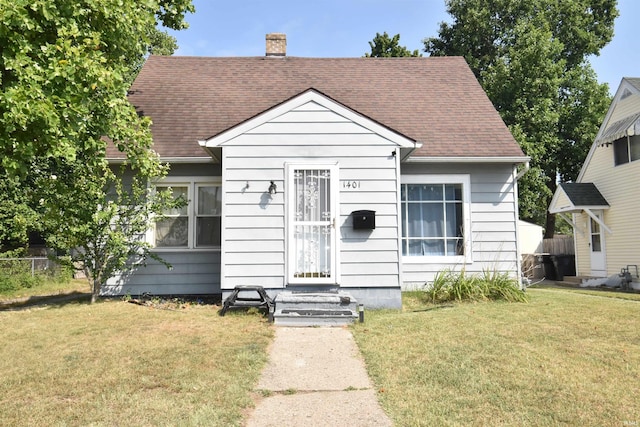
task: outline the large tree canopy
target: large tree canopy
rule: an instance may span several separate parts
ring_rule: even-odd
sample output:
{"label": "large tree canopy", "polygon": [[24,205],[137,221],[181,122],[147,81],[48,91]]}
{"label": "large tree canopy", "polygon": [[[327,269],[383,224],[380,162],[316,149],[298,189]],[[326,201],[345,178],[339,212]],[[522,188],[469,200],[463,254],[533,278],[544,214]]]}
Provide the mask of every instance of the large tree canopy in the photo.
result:
{"label": "large tree canopy", "polygon": [[373,40],[368,42],[371,49],[371,53],[365,53],[365,57],[417,57],[422,56],[417,49],[413,51],[411,51],[404,46],[399,46],[400,35],[397,34],[391,38],[385,31],[382,35],[377,33]]}
{"label": "large tree canopy", "polygon": [[531,157],[531,170],[520,182],[520,217],[546,226],[546,235],[551,236],[555,229],[554,217],[546,212],[558,178],[574,181],[609,105],[608,86],[599,83],[588,61],[589,56],[597,54],[613,37],[613,23],[618,14],[615,0],[577,0],[569,2],[550,0],[448,0],[446,9],[453,19],[453,23],[441,23],[438,36],[424,40],[425,51],[431,55],[463,55],[485,90],[527,155]]}
{"label": "large tree canopy", "polygon": [[[179,29],[185,28],[184,14],[195,11],[190,0],[0,0],[0,201],[0,247],[24,244],[28,230],[43,233],[49,247],[70,253],[89,272],[94,298],[103,282],[135,255],[142,261],[150,254],[150,248],[140,237],[150,225],[150,216],[161,217],[165,209],[176,203],[169,195],[148,193],[147,180],[163,176],[167,170],[153,150],[149,119],[139,116],[127,99],[127,90],[148,53],[171,54],[175,48],[175,40],[157,26]],[[106,153],[108,143],[113,145],[125,155],[120,173],[107,163]],[[130,174],[126,184],[121,180],[126,170]]]}
{"label": "large tree canopy", "polygon": [[110,137],[133,163],[140,163],[141,155],[150,144],[147,121],[139,118],[126,99],[131,68],[136,66],[147,52],[157,23],[176,29],[184,28],[184,14],[193,10],[190,0],[145,0],[133,1],[99,0],[0,0],[0,116],[2,120],[0,131],[0,147],[1,165],[8,174],[27,174],[34,158],[50,157],[73,159],[81,152],[103,153],[106,142],[103,137]]}

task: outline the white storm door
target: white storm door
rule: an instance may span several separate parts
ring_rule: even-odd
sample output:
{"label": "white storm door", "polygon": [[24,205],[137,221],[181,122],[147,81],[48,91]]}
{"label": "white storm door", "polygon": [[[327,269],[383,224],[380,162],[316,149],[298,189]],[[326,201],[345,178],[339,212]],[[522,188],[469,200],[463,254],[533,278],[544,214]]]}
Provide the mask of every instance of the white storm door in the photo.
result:
{"label": "white storm door", "polygon": [[336,284],[338,279],[337,268],[337,254],[336,227],[338,188],[338,165],[310,165],[288,165],[288,264],[287,268],[289,284]]}
{"label": "white storm door", "polygon": [[[602,228],[594,219],[590,217],[589,220],[590,253],[591,275],[597,277],[606,277],[606,257],[604,235]],[[603,217],[602,211],[594,211],[594,213],[601,221]]]}

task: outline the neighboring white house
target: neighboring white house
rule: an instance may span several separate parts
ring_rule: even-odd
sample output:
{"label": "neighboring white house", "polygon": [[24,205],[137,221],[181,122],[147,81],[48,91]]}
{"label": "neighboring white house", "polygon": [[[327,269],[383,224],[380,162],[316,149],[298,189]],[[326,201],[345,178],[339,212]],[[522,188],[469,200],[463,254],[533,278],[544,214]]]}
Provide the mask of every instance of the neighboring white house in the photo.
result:
{"label": "neighboring white house", "polygon": [[577,274],[582,276],[605,277],[615,275],[628,268],[635,277],[640,263],[640,229],[638,222],[640,203],[637,192],[640,185],[640,118],[640,78],[623,78],[575,183],[564,183],[559,186],[552,200],[549,211],[560,215],[574,226]]}
{"label": "neighboring white house", "polygon": [[[172,271],[154,263],[131,274],[112,278],[103,289],[104,294],[228,294],[238,285],[260,285],[272,296],[282,291],[347,290],[368,307],[400,307],[400,290],[425,285],[442,269],[466,270],[469,274],[489,269],[519,278],[517,167],[528,161],[462,58],[288,58],[283,50],[273,52],[268,44],[265,58],[149,57],[131,89],[130,100],[140,113],[153,119],[154,148],[171,166],[171,173],[159,186],[167,186],[191,200],[189,206],[173,213],[148,234],[158,253],[173,265]],[[111,160],[117,161],[121,154],[110,151]]]}
{"label": "neighboring white house", "polygon": [[528,254],[537,254],[543,252],[543,242],[544,228],[538,225],[521,220],[519,220],[518,225],[519,236],[518,239],[520,253],[523,255]]}

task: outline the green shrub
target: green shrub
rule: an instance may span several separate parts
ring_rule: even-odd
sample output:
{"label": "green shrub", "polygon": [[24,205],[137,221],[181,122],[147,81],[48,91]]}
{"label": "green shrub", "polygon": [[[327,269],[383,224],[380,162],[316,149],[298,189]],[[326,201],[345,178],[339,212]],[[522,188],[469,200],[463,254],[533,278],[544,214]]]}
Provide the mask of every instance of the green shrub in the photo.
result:
{"label": "green shrub", "polygon": [[467,275],[464,271],[457,273],[450,270],[444,270],[437,273],[431,285],[425,287],[425,294],[426,298],[429,302],[436,303],[455,301],[471,301],[494,300],[502,300],[512,302],[527,302],[527,297],[524,291],[520,288],[516,279],[509,277],[509,274],[486,270],[480,275]]}
{"label": "green shrub", "polygon": [[0,292],[9,292],[27,288],[31,288],[37,285],[40,281],[39,275],[32,275],[31,271],[30,264],[21,260],[0,260]]}
{"label": "green shrub", "polygon": [[31,261],[24,259],[7,259],[0,256],[0,293],[4,294],[25,289],[35,288],[46,282],[66,283],[70,281],[73,275],[72,270],[59,264],[53,264],[53,267],[43,270],[37,270],[32,273]]}

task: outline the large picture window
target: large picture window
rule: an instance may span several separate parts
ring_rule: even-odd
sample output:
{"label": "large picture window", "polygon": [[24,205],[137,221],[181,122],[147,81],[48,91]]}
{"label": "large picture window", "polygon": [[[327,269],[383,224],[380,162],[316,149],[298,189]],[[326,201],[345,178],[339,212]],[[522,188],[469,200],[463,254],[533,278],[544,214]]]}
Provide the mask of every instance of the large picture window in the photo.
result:
{"label": "large picture window", "polygon": [[401,197],[402,255],[408,257],[460,257],[465,256],[467,246],[465,238],[467,233],[468,209],[468,176],[464,175],[440,176],[403,177],[403,182],[401,186]]}
{"label": "large picture window", "polygon": [[156,222],[152,235],[152,240],[155,247],[160,248],[182,248],[186,249],[203,248],[219,248],[221,244],[221,189],[219,184],[209,183],[192,182],[165,182],[156,185],[156,189],[170,189],[174,198],[183,198],[188,202],[185,206],[165,212],[166,217]]}

